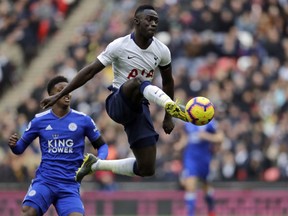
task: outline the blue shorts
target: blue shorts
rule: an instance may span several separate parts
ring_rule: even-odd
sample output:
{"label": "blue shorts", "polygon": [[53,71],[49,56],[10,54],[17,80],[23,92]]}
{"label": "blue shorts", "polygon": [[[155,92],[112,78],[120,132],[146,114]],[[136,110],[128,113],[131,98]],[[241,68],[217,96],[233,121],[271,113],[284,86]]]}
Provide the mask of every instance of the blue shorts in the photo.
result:
{"label": "blue shorts", "polygon": [[202,163],[199,161],[193,160],[189,160],[189,162],[186,160],[183,165],[184,165],[183,169],[182,178],[194,177],[198,177],[203,180],[207,180],[207,179],[209,172],[209,163]]}
{"label": "blue shorts", "polygon": [[131,148],[139,148],[147,146],[156,145],[159,135],[155,130],[153,124],[150,114],[148,101],[144,101],[139,105],[132,104],[121,92],[121,88],[120,88],[109,95],[106,101],[106,110],[111,119],[118,123],[123,125],[128,138],[129,143]]}
{"label": "blue shorts", "polygon": [[184,178],[192,177],[193,176],[198,177],[203,180],[207,180],[208,174],[209,174],[210,164],[210,159],[209,159],[203,155],[202,157],[198,155],[197,156],[192,154],[191,152],[185,152],[183,156],[183,172],[181,177]]}
{"label": "blue shorts", "polygon": [[29,206],[35,208],[37,211],[37,215],[43,215],[47,211],[51,204],[53,204],[59,216],[66,216],[73,212],[80,213],[84,215],[84,207],[82,201],[80,197],[79,188],[79,183],[72,184],[56,183],[50,183],[42,179],[36,178],[32,182],[25,197],[23,201],[23,206]]}

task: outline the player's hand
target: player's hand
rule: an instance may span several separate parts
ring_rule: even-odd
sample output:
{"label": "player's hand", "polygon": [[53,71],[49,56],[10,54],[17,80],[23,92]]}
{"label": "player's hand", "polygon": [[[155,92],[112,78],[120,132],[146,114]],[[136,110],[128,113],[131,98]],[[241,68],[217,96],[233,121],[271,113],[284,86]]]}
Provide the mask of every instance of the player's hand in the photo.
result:
{"label": "player's hand", "polygon": [[170,134],[174,128],[175,126],[174,121],[173,123],[172,117],[165,117],[163,121],[163,125],[162,126],[166,134]]}
{"label": "player's hand", "polygon": [[13,134],[9,137],[8,144],[11,148],[12,147],[16,146],[16,144],[19,139],[18,135],[16,134],[18,133],[15,133]]}
{"label": "player's hand", "polygon": [[57,101],[58,100],[57,95],[57,94],[50,96],[43,99],[40,103],[40,107],[43,109],[45,109],[49,107],[54,105]]}

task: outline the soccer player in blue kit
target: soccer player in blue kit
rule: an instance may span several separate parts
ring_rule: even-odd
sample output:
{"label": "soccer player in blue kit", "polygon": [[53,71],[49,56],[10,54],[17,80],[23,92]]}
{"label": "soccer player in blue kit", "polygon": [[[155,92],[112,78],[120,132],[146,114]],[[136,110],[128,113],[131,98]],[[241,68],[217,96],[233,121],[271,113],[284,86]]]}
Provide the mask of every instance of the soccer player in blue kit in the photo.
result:
{"label": "soccer player in blue kit", "polygon": [[198,185],[198,181],[201,181],[203,188],[208,209],[208,216],[215,216],[214,206],[213,189],[208,179],[210,163],[213,155],[213,148],[217,149],[215,145],[219,145],[223,140],[223,135],[222,131],[218,129],[216,120],[212,120],[212,121],[205,125],[201,126],[197,126],[190,123],[184,123],[184,137],[180,142],[174,145],[178,151],[183,149],[183,155],[182,159],[183,165],[183,171],[180,179],[185,191],[184,199],[186,204],[187,210],[187,216],[195,216],[196,194]]}
{"label": "soccer player in blue kit", "polygon": [[[22,205],[22,211],[21,216],[39,216],[44,214],[53,203],[59,216],[84,216],[84,208],[80,197],[79,190],[80,184],[75,179],[75,173],[83,161],[85,144],[85,137],[89,139],[94,148],[98,150],[98,157],[102,159],[106,159],[108,152],[108,148],[94,122],[89,116],[70,108],[71,94],[67,94],[62,97],[49,109],[36,115],[30,122],[20,140],[17,133],[10,136],[8,143],[13,153],[18,155],[23,153],[32,141],[38,137],[40,144],[42,156],[40,165],[36,171],[36,175],[32,182],[24,199]],[[57,76],[50,80],[47,86],[47,91],[49,95],[53,95],[61,91],[68,83],[67,77]]]}
{"label": "soccer player in blue kit", "polygon": [[[109,170],[117,174],[132,176],[140,176],[144,177],[154,175],[155,171],[156,155],[156,144],[159,136],[154,127],[149,109],[149,102],[154,102],[165,109],[165,113],[162,126],[165,133],[170,134],[175,127],[172,117],[179,118],[186,121],[186,116],[177,103],[173,101],[174,93],[174,82],[172,74],[171,59],[171,53],[167,46],[158,39],[154,37],[158,24],[158,14],[152,6],[148,5],[141,5],[136,10],[134,16],[134,31],[127,35],[116,39],[109,44],[103,52],[98,55],[94,62],[89,64],[79,71],[67,87],[57,94],[42,100],[41,105],[44,109],[52,105],[60,98],[83,85],[104,69],[107,65],[112,65],[114,76],[113,82],[110,88],[111,93],[106,100],[106,110],[109,116],[116,122],[122,125],[127,135],[128,141],[135,157],[116,160],[100,160],[91,154],[86,155],[83,163],[76,175],[76,180],[80,182],[84,176],[98,170]],[[162,89],[157,86],[151,84],[156,72],[160,72],[162,80]]]}

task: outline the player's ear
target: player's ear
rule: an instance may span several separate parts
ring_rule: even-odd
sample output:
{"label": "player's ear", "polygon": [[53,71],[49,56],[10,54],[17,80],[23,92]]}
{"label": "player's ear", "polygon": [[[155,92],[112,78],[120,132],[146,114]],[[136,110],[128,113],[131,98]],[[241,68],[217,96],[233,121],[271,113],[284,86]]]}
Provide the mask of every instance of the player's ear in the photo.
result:
{"label": "player's ear", "polygon": [[134,23],[135,25],[139,25],[140,21],[138,17],[134,17]]}

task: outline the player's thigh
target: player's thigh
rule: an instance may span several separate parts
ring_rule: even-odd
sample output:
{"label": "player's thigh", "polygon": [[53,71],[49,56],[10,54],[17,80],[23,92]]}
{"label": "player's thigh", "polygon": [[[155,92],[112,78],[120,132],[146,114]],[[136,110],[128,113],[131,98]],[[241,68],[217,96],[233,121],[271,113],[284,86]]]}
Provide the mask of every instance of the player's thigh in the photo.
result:
{"label": "player's thigh", "polygon": [[148,146],[140,148],[131,148],[135,157],[137,161],[137,165],[139,169],[146,167],[155,167],[156,155],[156,145],[151,145],[153,146]]}
{"label": "player's thigh", "polygon": [[140,90],[141,80],[138,78],[134,78],[136,79],[131,79],[127,81],[121,86],[121,90],[123,94],[127,98],[128,98],[137,103],[142,96]]}
{"label": "player's thigh", "polygon": [[184,186],[186,191],[193,192],[195,192],[197,190],[198,184],[198,177],[196,176],[190,176],[188,177],[183,180]]}
{"label": "player's thigh", "polygon": [[21,216],[36,216],[40,214],[41,213],[38,213],[36,209],[30,206],[22,206]]}
{"label": "player's thigh", "polygon": [[75,215],[80,216],[84,215],[84,206],[81,199],[78,189],[75,187],[70,186],[70,187],[63,188],[58,194],[58,198],[55,204],[54,204],[58,214],[60,215],[58,216],[65,216],[73,214],[73,216]]}
{"label": "player's thigh", "polygon": [[105,105],[107,113],[110,117],[110,118],[116,122],[124,125],[130,123],[128,122],[133,122],[142,111],[142,107],[141,104],[136,105],[130,101],[132,100],[127,99],[121,92],[121,88],[112,93],[108,96],[105,102]]}
{"label": "player's thigh", "polygon": [[[24,211],[24,210],[28,212],[34,212],[34,211],[30,209],[35,209],[38,215],[44,214],[48,209],[52,203],[53,197],[53,193],[50,187],[41,180],[37,179],[35,179],[30,186],[26,195],[24,198],[22,206],[22,210]],[[27,213],[23,215],[31,215]]]}

